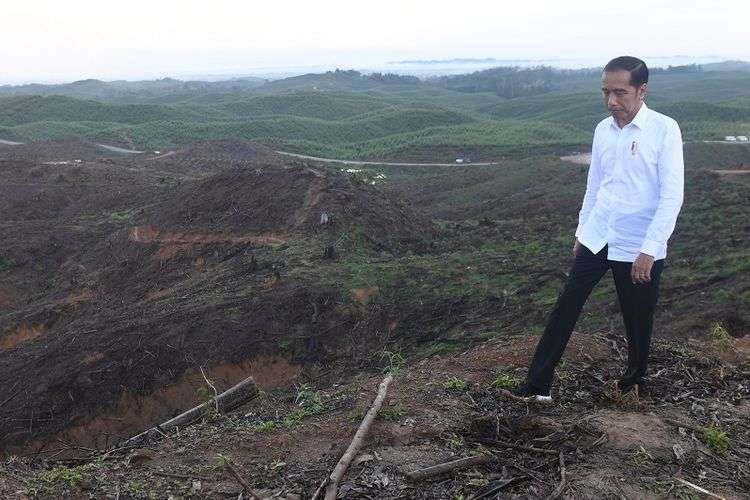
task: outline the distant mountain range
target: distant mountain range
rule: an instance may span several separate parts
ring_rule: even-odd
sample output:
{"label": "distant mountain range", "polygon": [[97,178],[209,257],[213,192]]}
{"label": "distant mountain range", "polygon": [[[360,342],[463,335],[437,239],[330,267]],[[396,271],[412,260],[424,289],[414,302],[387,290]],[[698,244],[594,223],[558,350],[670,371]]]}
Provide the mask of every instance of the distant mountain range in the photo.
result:
{"label": "distant mountain range", "polygon": [[[495,64],[499,66],[518,65],[522,66],[535,65],[542,65],[556,67],[564,67],[577,66],[582,68],[587,67],[598,67],[598,64],[585,64],[584,60],[564,59],[498,59],[490,57],[486,58],[465,58],[391,61],[387,64],[394,65],[450,65],[455,64],[462,65],[484,65]],[[693,58],[686,56],[676,56],[674,57],[659,57],[646,59],[655,67],[661,67],[676,66],[688,64],[697,64],[709,71],[750,71],[750,62],[739,60],[731,60],[715,62],[701,62],[695,63],[690,61],[701,61],[701,58]]]}
{"label": "distant mountain range", "polygon": [[726,61],[715,63],[702,64],[703,69],[709,71],[743,71],[745,72],[750,71],[750,62],[738,60],[729,60],[731,61]]}

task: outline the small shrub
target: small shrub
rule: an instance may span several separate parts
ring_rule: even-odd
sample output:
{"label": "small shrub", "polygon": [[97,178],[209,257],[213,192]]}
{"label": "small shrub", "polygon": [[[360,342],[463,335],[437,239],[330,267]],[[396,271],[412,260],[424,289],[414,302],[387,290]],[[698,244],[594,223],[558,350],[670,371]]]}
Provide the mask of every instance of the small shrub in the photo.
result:
{"label": "small shrub", "polygon": [[111,212],[109,215],[110,220],[117,222],[127,221],[131,219],[133,214],[131,212],[127,211],[124,211],[120,212]]}
{"label": "small shrub", "polygon": [[442,385],[445,390],[456,392],[461,392],[465,391],[468,387],[468,383],[464,380],[454,376],[452,376],[445,381]]}
{"label": "small shrub", "polygon": [[381,410],[380,415],[382,419],[388,421],[392,422],[399,421],[404,414],[404,408],[400,405],[395,405],[387,408],[388,409]]}
{"label": "small shrub", "polygon": [[306,405],[288,414],[282,421],[283,426],[287,428],[294,427],[302,422],[305,418],[322,413],[324,409],[323,405],[317,400]]}
{"label": "small shrub", "polygon": [[388,351],[384,351],[380,357],[385,361],[385,365],[384,372],[389,373],[396,374],[403,367],[405,363],[405,357],[401,353],[397,352]]}
{"label": "small shrub", "polygon": [[498,373],[492,383],[492,386],[498,389],[508,389],[514,387],[518,384],[518,380],[514,376],[504,373]]}
{"label": "small shrub", "polygon": [[84,478],[84,472],[87,470],[88,466],[71,467],[59,466],[43,473],[40,478],[46,483],[63,483],[64,486],[71,489],[78,489],[83,482]]}
{"label": "small shrub", "polygon": [[718,348],[722,350],[726,350],[730,348],[732,344],[732,339],[729,333],[720,323],[716,323],[713,327],[709,334],[709,338],[712,344]]}
{"label": "small shrub", "polygon": [[721,454],[725,453],[729,447],[729,439],[727,433],[716,427],[712,426],[703,430],[701,437],[702,441],[714,451]]}
{"label": "small shrub", "polygon": [[453,433],[454,434],[450,434],[446,440],[446,444],[448,448],[455,451],[462,450],[466,448],[466,444],[465,439],[461,436],[457,434]]}
{"label": "small shrub", "polygon": [[267,432],[276,429],[279,425],[277,421],[273,420],[266,421],[262,421],[251,425],[250,428],[258,432]]}
{"label": "small shrub", "polygon": [[232,458],[228,455],[223,454],[221,453],[217,453],[211,465],[212,468],[216,470],[221,470],[225,468],[232,463]]}
{"label": "small shrub", "polygon": [[636,467],[649,467],[653,465],[654,461],[654,457],[642,446],[629,457],[629,461]]}

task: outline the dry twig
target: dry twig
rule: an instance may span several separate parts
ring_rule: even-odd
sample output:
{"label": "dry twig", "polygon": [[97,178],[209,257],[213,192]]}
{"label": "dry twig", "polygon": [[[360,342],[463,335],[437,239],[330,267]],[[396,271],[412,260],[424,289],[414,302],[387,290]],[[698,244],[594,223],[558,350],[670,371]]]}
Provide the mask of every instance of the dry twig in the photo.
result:
{"label": "dry twig", "polygon": [[674,478],[679,482],[684,485],[689,487],[701,493],[709,496],[712,498],[719,500],[727,500],[721,496],[711,492],[701,487],[683,479],[679,478]]}
{"label": "dry twig", "polygon": [[494,456],[487,454],[481,454],[432,466],[408,473],[407,476],[411,481],[418,481],[448,472],[486,463],[493,460]]}
{"label": "dry twig", "polygon": [[228,460],[224,465],[232,474],[253,499],[262,500],[262,497],[256,493],[242,477],[239,473]]}
{"label": "dry twig", "polygon": [[[325,479],[323,483],[327,483],[325,489],[325,500],[335,500],[338,490],[338,484],[353,459],[361,447],[377,414],[381,407],[386,396],[388,388],[393,379],[393,374],[389,373],[380,384],[378,393],[370,409],[365,416],[348,448],[339,461],[330,476]],[[316,500],[321,494],[323,485],[320,486],[311,500]]]}
{"label": "dry twig", "polygon": [[485,438],[477,440],[481,443],[487,444],[509,448],[537,453],[552,455],[556,455],[558,452],[555,450],[543,448],[538,448],[530,446],[520,445],[497,439],[483,439]]}
{"label": "dry twig", "polygon": [[215,408],[218,415],[220,411],[218,400],[219,394],[216,388],[212,382],[208,379],[204,371],[203,366],[200,366],[200,370],[203,377],[206,383],[214,392],[214,396],[213,400],[215,404]]}
{"label": "dry twig", "polygon": [[559,453],[559,457],[560,473],[561,479],[559,484],[552,493],[548,496],[546,500],[551,500],[559,498],[562,494],[565,488],[567,483],[566,476],[566,472],[563,454],[562,450]]}

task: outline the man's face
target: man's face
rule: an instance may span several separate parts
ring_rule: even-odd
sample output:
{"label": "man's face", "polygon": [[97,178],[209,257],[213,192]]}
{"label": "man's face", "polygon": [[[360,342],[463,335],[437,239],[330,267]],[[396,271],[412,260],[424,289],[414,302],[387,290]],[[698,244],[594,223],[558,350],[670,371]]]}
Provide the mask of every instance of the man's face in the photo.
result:
{"label": "man's face", "polygon": [[621,127],[631,122],[637,113],[646,94],[647,90],[647,84],[643,84],[639,87],[635,87],[630,84],[630,72],[626,70],[617,70],[615,71],[605,71],[602,76],[602,95],[608,110]]}

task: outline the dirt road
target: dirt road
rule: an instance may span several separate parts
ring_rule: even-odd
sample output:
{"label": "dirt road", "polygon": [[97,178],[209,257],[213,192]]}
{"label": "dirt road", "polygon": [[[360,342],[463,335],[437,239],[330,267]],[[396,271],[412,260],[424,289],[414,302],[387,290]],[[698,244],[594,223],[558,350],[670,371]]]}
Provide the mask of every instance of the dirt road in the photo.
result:
{"label": "dirt road", "polygon": [[307,160],[331,163],[337,163],[347,165],[358,165],[362,166],[369,165],[406,166],[457,166],[464,165],[487,166],[500,164],[498,162],[494,162],[452,163],[420,163],[398,162],[374,161],[343,160],[339,159],[324,158],[305,155],[282,151],[274,151],[277,153],[283,155]]}

